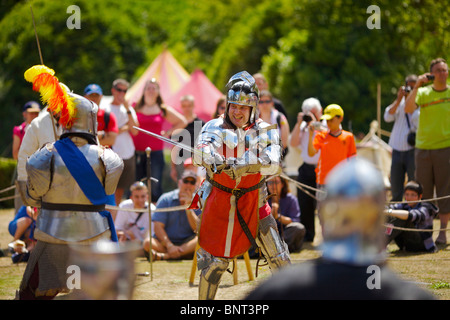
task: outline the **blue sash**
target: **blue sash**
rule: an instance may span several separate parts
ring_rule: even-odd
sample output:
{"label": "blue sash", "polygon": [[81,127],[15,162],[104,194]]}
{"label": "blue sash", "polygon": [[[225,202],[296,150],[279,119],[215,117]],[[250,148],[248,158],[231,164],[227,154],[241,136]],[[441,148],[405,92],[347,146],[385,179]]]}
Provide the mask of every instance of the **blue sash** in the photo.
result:
{"label": "blue sash", "polygon": [[[74,178],[85,195],[94,205],[102,205],[106,204],[115,205],[114,193],[113,195],[107,195],[103,186],[96,175],[93,169],[85,157],[72,141],[68,138],[56,141],[54,144],[58,152],[69,171]],[[100,212],[100,215],[107,218],[111,233],[111,240],[117,242],[118,240],[113,220],[109,211],[104,210]]]}

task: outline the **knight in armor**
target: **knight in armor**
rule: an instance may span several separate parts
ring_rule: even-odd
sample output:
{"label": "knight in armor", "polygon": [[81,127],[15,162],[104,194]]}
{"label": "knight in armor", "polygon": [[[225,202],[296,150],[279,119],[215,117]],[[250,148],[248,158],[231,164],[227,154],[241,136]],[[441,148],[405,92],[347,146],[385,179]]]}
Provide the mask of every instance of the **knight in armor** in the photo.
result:
{"label": "knight in armor", "polygon": [[280,138],[276,125],[270,125],[258,118],[258,106],[259,93],[254,78],[244,70],[231,77],[227,85],[227,99],[226,110],[224,115],[205,124],[197,140],[194,156],[195,165],[204,167],[207,172],[206,179],[199,189],[193,201],[192,208],[200,207],[202,211],[199,233],[199,242],[200,248],[197,252],[198,269],[200,270],[199,300],[210,300],[214,299],[223,273],[227,270],[230,261],[235,257],[242,255],[253,246],[258,247],[272,270],[291,263],[287,246],[279,236],[276,222],[273,217],[267,199],[268,194],[265,181],[267,176],[275,175],[281,173],[281,151]]}
{"label": "knight in armor", "polygon": [[69,92],[65,86],[61,86],[54,74],[54,71],[44,66],[34,66],[25,72],[25,79],[33,84],[33,90],[40,91],[44,103],[48,104],[48,110],[58,117],[60,125],[63,129],[63,133],[58,141],[45,145],[28,158],[26,168],[28,174],[26,197],[39,209],[34,236],[38,240],[30,257],[20,286],[19,299],[52,299],[59,293],[68,291],[67,284],[70,245],[90,245],[102,239],[117,240],[111,216],[105,209],[105,204],[110,204],[123,168],[123,162],[115,152],[98,144],[97,135],[97,116],[98,106],[82,96]]}

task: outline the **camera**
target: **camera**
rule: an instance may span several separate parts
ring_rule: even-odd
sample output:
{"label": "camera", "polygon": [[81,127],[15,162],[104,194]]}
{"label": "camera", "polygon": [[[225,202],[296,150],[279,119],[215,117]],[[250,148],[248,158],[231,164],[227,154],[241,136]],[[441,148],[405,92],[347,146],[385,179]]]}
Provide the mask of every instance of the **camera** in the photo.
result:
{"label": "camera", "polygon": [[434,80],[435,78],[435,76],[430,74],[431,75],[427,75],[427,79],[430,81]]}
{"label": "camera", "polygon": [[412,92],[410,91],[412,90],[411,86],[409,86],[405,84],[406,85],[402,87],[403,91],[406,93]]}
{"label": "camera", "polygon": [[306,121],[304,122],[309,123],[311,120],[312,122],[312,117],[308,115],[303,115],[303,121]]}

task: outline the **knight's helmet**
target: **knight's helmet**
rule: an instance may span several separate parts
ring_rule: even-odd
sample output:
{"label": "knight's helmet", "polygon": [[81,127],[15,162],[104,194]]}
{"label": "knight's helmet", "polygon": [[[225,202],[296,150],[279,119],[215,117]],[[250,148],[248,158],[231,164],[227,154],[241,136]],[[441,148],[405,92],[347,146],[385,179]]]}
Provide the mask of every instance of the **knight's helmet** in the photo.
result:
{"label": "knight's helmet", "polygon": [[327,193],[325,200],[320,204],[319,214],[322,224],[324,242],[323,247],[323,256],[330,259],[353,264],[375,263],[384,259],[385,238],[383,231],[384,214],[383,214],[386,198],[385,186],[380,172],[372,164],[365,160],[354,157],[338,164],[329,174],[325,183]]}
{"label": "knight's helmet", "polygon": [[254,78],[246,71],[242,71],[237,73],[230,78],[226,86],[227,91],[226,100],[226,105],[225,118],[228,123],[232,123],[231,122],[228,115],[229,107],[230,103],[251,107],[252,109],[249,120],[250,124],[251,123],[255,122],[258,117],[258,111],[259,91]]}
{"label": "knight's helmet", "polygon": [[74,135],[83,136],[89,140],[96,137],[97,133],[97,120],[98,106],[93,102],[77,94],[70,92],[68,95],[72,98],[75,105],[76,112],[74,121],[70,127],[65,127],[62,134],[61,138],[70,135]]}
{"label": "knight's helmet", "polygon": [[44,65],[37,65],[28,69],[24,75],[25,79],[33,84],[33,90],[40,92],[43,103],[47,105],[47,109],[63,128],[63,134],[61,138],[70,135],[77,135],[85,137],[91,143],[96,143],[97,125],[97,118],[98,106],[89,100],[79,95],[72,93],[67,86],[59,81],[53,70]]}

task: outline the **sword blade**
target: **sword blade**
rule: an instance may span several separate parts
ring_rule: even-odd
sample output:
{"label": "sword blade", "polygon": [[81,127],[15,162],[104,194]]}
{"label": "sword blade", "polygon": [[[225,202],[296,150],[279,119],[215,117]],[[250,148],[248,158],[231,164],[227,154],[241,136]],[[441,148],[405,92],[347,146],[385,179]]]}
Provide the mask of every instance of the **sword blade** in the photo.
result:
{"label": "sword blade", "polygon": [[192,153],[195,153],[201,156],[202,156],[202,152],[189,146],[179,142],[174,141],[170,139],[160,135],[143,129],[135,126],[132,127],[146,134],[166,142],[178,147],[179,147]]}

